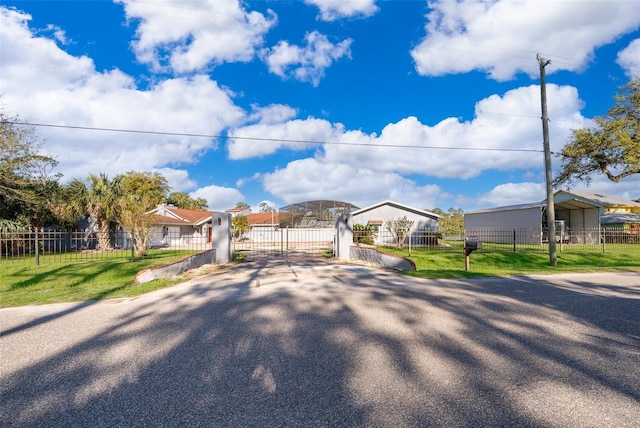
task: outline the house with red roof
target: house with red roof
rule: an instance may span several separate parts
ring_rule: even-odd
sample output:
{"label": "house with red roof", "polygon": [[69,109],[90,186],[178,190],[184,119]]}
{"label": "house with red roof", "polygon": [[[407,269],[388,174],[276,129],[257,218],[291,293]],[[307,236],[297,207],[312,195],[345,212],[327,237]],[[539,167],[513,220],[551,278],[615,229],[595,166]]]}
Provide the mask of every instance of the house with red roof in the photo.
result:
{"label": "house with red roof", "polygon": [[211,242],[212,232],[212,212],[204,210],[199,210],[179,208],[172,205],[161,204],[155,209],[146,213],[154,216],[156,220],[156,226],[151,230],[150,246],[193,247],[198,245],[205,246]]}
{"label": "house with red roof", "polygon": [[266,228],[277,229],[279,225],[279,212],[268,212],[266,213],[254,213],[246,214],[245,217],[247,218],[250,229],[257,228]]}
{"label": "house with red roof", "polygon": [[224,212],[230,214],[232,218],[240,215],[244,215],[245,216],[251,212],[251,208],[237,207],[233,207],[235,208],[228,209]]}

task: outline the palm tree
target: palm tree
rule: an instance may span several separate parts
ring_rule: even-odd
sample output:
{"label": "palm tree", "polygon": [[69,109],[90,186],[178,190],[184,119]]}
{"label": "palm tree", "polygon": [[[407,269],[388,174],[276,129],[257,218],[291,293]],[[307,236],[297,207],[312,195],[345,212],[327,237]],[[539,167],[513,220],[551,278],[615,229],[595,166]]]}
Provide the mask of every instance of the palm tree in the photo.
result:
{"label": "palm tree", "polygon": [[76,219],[82,217],[88,216],[95,221],[98,226],[98,242],[99,248],[103,250],[112,248],[109,233],[110,223],[117,218],[119,205],[118,203],[122,195],[121,180],[117,177],[111,181],[105,173],[99,174],[90,174],[86,181],[75,179],[67,186],[67,210],[69,215]]}

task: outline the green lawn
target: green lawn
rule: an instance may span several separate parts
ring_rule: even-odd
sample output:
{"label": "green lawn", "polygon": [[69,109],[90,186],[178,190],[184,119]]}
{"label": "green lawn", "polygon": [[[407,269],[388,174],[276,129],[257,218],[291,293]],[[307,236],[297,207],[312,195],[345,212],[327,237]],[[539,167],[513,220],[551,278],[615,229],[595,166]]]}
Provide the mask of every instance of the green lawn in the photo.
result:
{"label": "green lawn", "polygon": [[0,307],[8,307],[35,304],[92,300],[138,295],[177,283],[178,279],[161,279],[142,284],[133,284],[134,278],[139,271],[153,267],[168,264],[194,252],[190,251],[177,251],[157,250],[148,257],[137,258],[132,262],[127,258],[111,260],[77,261],[71,262],[42,257],[40,266],[36,266],[33,258],[22,260],[0,260]]}
{"label": "green lawn", "polygon": [[385,247],[384,252],[405,257],[413,261],[418,269],[414,272],[404,272],[409,275],[425,278],[450,278],[488,276],[502,276],[532,274],[544,274],[574,272],[591,272],[633,270],[640,271],[640,245],[636,251],[585,252],[557,252],[557,267],[550,266],[548,253],[539,251],[521,252],[490,252],[481,250],[473,252],[470,256],[470,266],[469,271],[465,271],[465,263],[463,251],[444,251],[421,249],[412,249],[412,253],[409,258],[407,250],[399,250]]}
{"label": "green lawn", "polygon": [[[74,262],[43,258],[40,266],[35,266],[33,258],[22,260],[0,261],[0,307],[4,307],[61,302],[69,302],[135,296],[177,283],[182,279],[161,279],[143,284],[133,284],[135,276],[139,271],[152,267],[167,264],[185,256],[191,252],[159,250],[148,257],[138,258],[133,262],[127,259]],[[464,256],[461,250],[452,251],[413,249],[411,257],[407,257],[407,250],[384,248],[385,252],[409,258],[417,265],[417,272],[404,272],[409,275],[425,278],[452,278],[486,276],[506,276],[511,275],[628,270],[640,271],[640,245],[637,251],[585,252],[558,252],[558,266],[550,267],[548,253],[539,251],[523,252],[494,252],[479,250],[470,255],[470,271],[464,269]]]}

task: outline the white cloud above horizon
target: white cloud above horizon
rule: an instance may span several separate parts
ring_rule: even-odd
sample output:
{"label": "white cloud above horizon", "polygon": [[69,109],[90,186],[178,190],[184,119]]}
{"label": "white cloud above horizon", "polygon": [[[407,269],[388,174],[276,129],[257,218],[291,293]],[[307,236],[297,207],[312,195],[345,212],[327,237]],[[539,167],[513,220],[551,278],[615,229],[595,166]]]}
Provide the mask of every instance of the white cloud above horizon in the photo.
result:
{"label": "white cloud above horizon", "polygon": [[621,35],[636,29],[640,26],[640,2],[615,2],[616,8],[603,1],[579,2],[579,9],[575,1],[561,0],[545,3],[545,7],[534,1],[519,1],[499,0],[488,2],[480,2],[473,0],[455,1],[438,0],[428,3],[432,9],[426,16],[425,36],[411,52],[418,73],[427,76],[440,76],[453,73],[464,73],[476,70],[484,70],[489,77],[498,81],[511,80],[519,71],[535,77],[539,71],[539,65],[535,58],[536,53],[555,60],[552,72],[564,70],[581,71],[593,60],[594,49],[611,42]]}
{"label": "white cloud above horizon", "polygon": [[236,203],[246,200],[243,194],[235,188],[223,187],[215,185],[208,185],[189,193],[189,196],[193,198],[202,198],[206,200],[209,211],[216,211],[223,212],[230,208],[235,207]]}
{"label": "white cloud above horizon", "polygon": [[[402,191],[408,199],[413,199],[412,194],[421,194],[425,191],[401,176],[408,174],[416,174],[434,178],[472,178],[491,170],[536,169],[543,165],[539,112],[539,86],[533,85],[508,91],[504,96],[492,95],[476,103],[474,120],[463,122],[456,118],[448,118],[432,126],[420,123],[416,117],[410,117],[386,126],[379,135],[344,129],[340,124],[332,124],[326,120],[310,118],[304,120],[290,119],[266,126],[254,125],[234,130],[232,135],[257,136],[275,141],[232,140],[228,145],[230,158],[262,156],[283,147],[302,150],[309,147],[294,140],[335,141],[337,144],[324,144],[314,157],[294,161],[274,172],[262,176],[264,188],[282,199],[293,202],[303,194],[313,195],[326,194],[344,200],[348,198],[362,200],[365,193],[369,202],[371,198],[394,199]],[[580,113],[583,104],[575,87],[547,85],[550,102],[549,115],[554,118],[550,130],[553,151],[561,148],[572,129],[590,124]],[[365,187],[349,194],[352,179],[375,183],[372,189]],[[311,129],[317,130],[312,134],[305,133]],[[513,149],[529,151],[509,151]]]}
{"label": "white cloud above horizon", "polygon": [[[173,2],[162,1],[155,12],[148,2],[124,1],[130,23],[138,26],[136,44],[141,61],[151,68],[174,69],[178,75],[152,79],[144,89],[138,88],[138,78],[115,67],[105,72],[97,71],[92,57],[74,56],[63,49],[69,39],[62,28],[49,25],[47,32],[30,27],[30,14],[0,7],[1,103],[7,112],[17,112],[27,120],[38,123],[167,133],[167,135],[38,127],[38,134],[45,140],[44,151],[60,161],[59,169],[67,179],[87,176],[88,172],[104,171],[111,176],[130,170],[160,171],[175,191],[187,191],[194,197],[204,197],[213,209],[224,210],[246,199],[243,190],[261,185],[268,196],[291,203],[302,200],[333,198],[364,206],[388,199],[425,209],[460,204],[471,207],[537,201],[541,184],[535,181],[542,166],[539,85],[532,85],[488,92],[475,101],[473,118],[446,117],[429,124],[409,114],[370,133],[306,113],[297,106],[278,102],[240,107],[242,95],[200,70],[223,62],[257,60],[264,34],[277,24],[277,17],[244,10],[237,2],[225,2],[224,11],[208,4],[210,15],[227,14],[222,23],[215,20],[209,29],[192,29],[195,14],[205,3],[179,9],[184,20],[174,34],[161,34],[167,23],[162,11],[177,11]],[[281,77],[319,84],[326,69],[340,59],[350,58],[351,38],[333,43],[316,31],[312,39],[277,59],[273,50],[266,56]],[[576,86],[547,84],[552,151],[560,150],[573,129],[591,125],[591,120],[582,115],[584,103]],[[257,169],[243,177],[221,178],[213,171],[205,175],[215,182],[198,182],[188,171],[212,151],[226,157],[224,161],[236,165],[287,153],[287,160]],[[449,19],[454,10],[462,15],[452,28],[463,24],[470,35],[481,28],[490,14],[501,20],[514,6],[501,1],[480,5],[486,18],[475,17],[451,4],[435,3],[440,20]],[[495,79],[526,70],[523,58],[498,68],[473,60],[467,64],[446,53],[444,72],[462,72],[466,68],[487,70]],[[449,191],[442,180],[458,180],[469,183],[495,171],[512,173],[507,182],[464,195]],[[606,25],[595,35],[574,40],[585,65],[595,46],[604,43],[612,30]],[[636,176],[615,186],[596,177],[591,187],[633,198],[640,181]],[[218,50],[215,44],[205,53],[192,43],[197,39],[203,41],[224,27],[230,31],[229,51]],[[628,73],[637,70],[640,45],[636,39],[618,54],[618,62]],[[353,9],[341,9],[339,17],[364,17],[379,10],[373,1],[350,2]],[[336,11],[338,2],[307,1],[311,5]],[[188,49],[170,41],[182,34],[192,38]],[[549,12],[558,19],[564,18],[560,5]],[[228,135],[225,147],[219,147],[218,135]],[[447,43],[459,41],[454,30]],[[590,6],[581,13],[589,17],[593,10]],[[426,44],[436,54],[433,40]],[[224,184],[235,181],[237,189]],[[247,40],[233,41],[244,34]],[[509,149],[533,150],[520,153]],[[494,41],[494,35],[481,40]]]}
{"label": "white cloud above horizon", "polygon": [[[86,57],[74,57],[64,52],[52,41],[36,34],[28,28],[29,15],[0,8],[0,18],[3,29],[0,36],[2,67],[2,103],[8,106],[7,113],[14,111],[31,123],[36,123],[127,130],[214,135],[218,135],[226,128],[244,120],[245,112],[233,103],[231,94],[204,75],[163,80],[145,90],[137,89],[131,77],[116,69],[104,73],[97,72],[92,61]],[[103,132],[44,127],[37,130],[44,143],[42,152],[57,159],[66,179],[81,177],[106,167],[111,176],[130,170],[156,170],[162,168],[176,169],[180,165],[196,162],[203,153],[217,148],[217,142],[210,138],[118,132]],[[195,185],[193,181],[180,174],[179,181],[169,183],[179,189]]]}
{"label": "white cloud above horizon", "polygon": [[211,65],[218,65],[225,62],[247,62],[253,58],[257,50],[264,42],[264,36],[277,22],[277,18],[271,10],[266,16],[258,12],[245,10],[240,2],[235,0],[221,1],[191,2],[187,4],[168,0],[159,0],[152,2],[137,0],[115,0],[123,5],[128,20],[137,23],[136,38],[132,43],[138,61],[148,65],[155,71],[174,71],[178,73],[184,73],[202,70]]}
{"label": "white cloud above horizon", "polygon": [[310,82],[314,87],[318,86],[327,68],[342,57],[351,58],[350,46],[353,40],[346,39],[334,44],[326,36],[316,31],[305,33],[305,46],[292,45],[287,41],[281,41],[272,48],[262,50],[261,55],[268,66],[270,72],[283,78],[290,77],[303,82]]}
{"label": "white cloud above horizon", "polygon": [[631,79],[635,77],[640,77],[640,39],[635,39],[624,49],[618,53],[617,59],[617,63],[625,70],[625,74]]}
{"label": "white cloud above horizon", "polygon": [[317,6],[320,10],[320,14],[319,19],[327,21],[333,21],[344,18],[362,17],[365,18],[374,15],[379,9],[374,0],[305,0],[305,3]]}

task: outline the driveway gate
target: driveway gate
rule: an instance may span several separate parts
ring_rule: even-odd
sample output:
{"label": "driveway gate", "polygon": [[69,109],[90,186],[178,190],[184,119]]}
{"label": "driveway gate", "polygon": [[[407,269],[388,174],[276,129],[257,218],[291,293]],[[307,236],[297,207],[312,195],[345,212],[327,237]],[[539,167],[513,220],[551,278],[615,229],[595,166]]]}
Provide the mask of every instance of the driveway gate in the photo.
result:
{"label": "driveway gate", "polygon": [[308,255],[312,254],[319,255],[333,250],[335,238],[335,227],[329,228],[268,228],[254,227],[250,231],[232,238],[233,253],[243,253],[248,260],[266,257],[288,257],[303,254]]}

